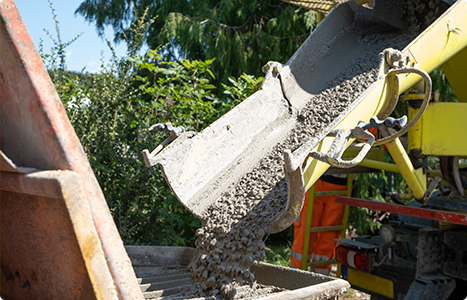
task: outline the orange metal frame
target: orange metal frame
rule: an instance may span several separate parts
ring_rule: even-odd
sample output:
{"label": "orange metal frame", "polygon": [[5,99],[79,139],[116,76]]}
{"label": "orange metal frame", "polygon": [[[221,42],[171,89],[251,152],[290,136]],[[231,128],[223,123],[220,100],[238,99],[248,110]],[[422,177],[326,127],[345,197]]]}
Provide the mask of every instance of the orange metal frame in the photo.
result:
{"label": "orange metal frame", "polygon": [[0,4],[0,16],[2,20],[0,31],[1,51],[0,55],[1,87],[1,148],[4,153],[19,166],[32,167],[41,170],[68,170],[76,172],[82,181],[87,201],[91,209],[93,223],[97,231],[107,263],[120,299],[142,299],[142,294],[140,290],[131,264],[102,192],[90,166],[79,140],[74,131],[52,82],[31,39],[13,0],[2,0]]}

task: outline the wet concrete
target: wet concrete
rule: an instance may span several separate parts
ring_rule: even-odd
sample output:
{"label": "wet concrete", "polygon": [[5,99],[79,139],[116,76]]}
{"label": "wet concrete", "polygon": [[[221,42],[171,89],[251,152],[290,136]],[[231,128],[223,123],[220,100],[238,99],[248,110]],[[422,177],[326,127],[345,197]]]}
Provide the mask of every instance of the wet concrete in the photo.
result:
{"label": "wet concrete", "polygon": [[[275,146],[273,151],[261,160],[255,169],[243,177],[236,185],[232,185],[228,192],[224,193],[215,206],[209,209],[209,218],[197,232],[198,238],[196,245],[200,253],[191,267],[191,276],[194,283],[193,290],[201,296],[219,296],[226,299],[233,299],[236,293],[236,288],[243,285],[249,285],[252,293],[257,289],[254,276],[248,269],[254,261],[263,261],[265,257],[264,251],[265,245],[263,241],[265,235],[270,234],[264,230],[276,218],[276,214],[284,209],[287,193],[287,188],[283,168],[283,151],[287,149],[296,149],[302,142],[311,138],[335,118],[372,83],[377,79],[378,52],[369,53],[367,60],[356,61],[352,71],[357,71],[358,75],[352,78],[345,78],[345,74],[339,74],[334,82],[329,82],[330,87],[309,101],[307,106],[298,114],[298,124],[285,140]],[[372,66],[369,71],[359,73],[358,69],[368,69],[368,65]],[[381,46],[382,50],[387,46]]]}
{"label": "wet concrete", "polygon": [[238,288],[247,286],[251,295],[260,290],[250,269],[254,261],[261,261],[265,260],[264,247],[264,238],[270,233],[265,230],[268,226],[284,208],[287,200],[287,189],[283,168],[283,150],[295,149],[318,133],[335,119],[373,83],[377,80],[378,54],[387,48],[402,49],[415,37],[415,33],[423,26],[419,24],[419,18],[414,16],[410,33],[403,34],[394,32],[382,34],[364,30],[362,26],[357,26],[361,35],[358,41],[363,52],[359,59],[354,60],[346,70],[324,83],[324,90],[309,99],[306,106],[297,113],[297,124],[285,139],[277,144],[270,153],[260,160],[256,167],[231,186],[208,211],[209,216],[197,232],[198,237],[196,244],[199,254],[191,265],[191,278],[193,282],[191,292],[200,297],[212,297],[218,299],[235,299]]}

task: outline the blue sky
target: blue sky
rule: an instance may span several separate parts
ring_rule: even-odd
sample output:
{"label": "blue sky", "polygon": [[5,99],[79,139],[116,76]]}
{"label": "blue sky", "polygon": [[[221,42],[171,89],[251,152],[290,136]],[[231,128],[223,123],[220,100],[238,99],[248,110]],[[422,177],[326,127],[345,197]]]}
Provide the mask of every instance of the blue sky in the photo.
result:
{"label": "blue sky", "polygon": [[[67,66],[69,70],[81,71],[86,66],[86,71],[93,72],[98,71],[101,63],[101,51],[103,51],[106,63],[111,56],[110,52],[104,40],[98,36],[97,32],[93,24],[86,22],[82,16],[78,15],[75,16],[74,12],[83,0],[53,0],[53,7],[60,23],[60,29],[62,41],[67,42],[74,38],[78,34],[83,33],[81,37],[79,38],[66,49],[67,61]],[[48,30],[56,38],[55,25],[49,5],[48,0],[15,0],[17,6],[30,35],[38,50],[41,37],[43,39],[44,51],[48,53],[53,44],[43,29]],[[126,48],[125,44],[121,43],[115,48],[118,56],[125,56]],[[113,41],[113,29],[107,28],[105,35],[109,40]]]}

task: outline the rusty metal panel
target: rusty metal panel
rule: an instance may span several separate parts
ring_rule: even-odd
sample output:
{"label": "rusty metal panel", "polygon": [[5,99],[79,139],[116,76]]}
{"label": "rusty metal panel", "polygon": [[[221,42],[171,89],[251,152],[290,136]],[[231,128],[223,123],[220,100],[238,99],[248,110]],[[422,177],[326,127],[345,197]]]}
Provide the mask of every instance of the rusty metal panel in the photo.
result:
{"label": "rusty metal panel", "polygon": [[0,244],[1,256],[1,295],[6,299],[96,299],[76,240],[70,220],[66,220],[67,212],[63,200],[42,196],[37,196],[1,190],[0,195],[1,240]]}
{"label": "rusty metal panel", "polygon": [[0,247],[1,259],[0,290],[1,296],[7,299],[119,299],[103,253],[79,177],[74,171],[40,171],[30,168],[18,168],[0,152],[0,178],[1,182],[0,197]]}
{"label": "rusty metal panel", "polygon": [[105,258],[84,192],[82,184],[78,174],[71,171],[38,171],[37,169],[17,167],[0,150],[0,224],[1,236],[0,249],[1,257],[0,294],[8,299],[118,299],[117,292]]}
{"label": "rusty metal panel", "polygon": [[116,286],[116,290],[122,299],[143,299],[140,291],[130,262],[104,197],[80,143],[68,119],[64,108],[21,18],[13,0],[2,0],[0,4],[0,15],[2,23],[0,27],[0,43],[1,47],[0,58],[0,86],[1,104],[0,108],[1,150],[18,165],[36,168],[43,170],[68,170],[75,171],[79,176],[85,189],[84,191],[91,210],[93,222],[99,236],[109,269]]}

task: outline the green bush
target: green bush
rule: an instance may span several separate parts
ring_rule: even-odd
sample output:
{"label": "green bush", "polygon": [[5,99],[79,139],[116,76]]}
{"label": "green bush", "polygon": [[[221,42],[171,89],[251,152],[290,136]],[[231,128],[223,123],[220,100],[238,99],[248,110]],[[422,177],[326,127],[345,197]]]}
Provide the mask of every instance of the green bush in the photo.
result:
{"label": "green bush", "polygon": [[[230,108],[247,97],[247,92],[226,95],[225,99],[220,99],[211,91],[215,88],[210,81],[214,76],[209,69],[211,61],[198,61],[164,62],[157,51],[151,49],[147,55],[120,59],[114,58],[110,66],[103,66],[99,74],[87,74],[87,79],[83,80],[78,76],[56,80],[57,89],[69,115],[72,124],[83,146],[106,198],[116,224],[125,244],[178,245],[194,245],[195,231],[200,225],[200,221],[184,208],[169,189],[158,168],[149,169],[145,167],[141,152],[144,148],[154,148],[167,137],[165,133],[149,132],[145,130],[153,124],[171,122],[175,125],[184,127],[188,130],[200,131],[213,122]],[[257,80],[245,75],[245,79],[232,80],[233,85],[256,84]]]}
{"label": "green bush", "polygon": [[114,55],[108,65],[102,64],[99,73],[74,72],[66,71],[65,50],[77,37],[66,43],[61,40],[58,21],[54,12],[53,17],[56,23],[57,39],[48,34],[55,44],[48,54],[40,46],[40,53],[47,67],[77,135],[79,138],[105,196],[117,227],[125,244],[194,246],[195,231],[201,224],[176,198],[170,190],[158,168],[146,169],[141,153],[143,149],[153,149],[167,137],[164,133],[146,131],[150,126],[157,123],[171,122],[177,126],[183,126],[188,130],[198,131],[203,129],[252,93],[255,85],[261,80],[244,74],[238,79],[230,78],[231,86],[225,86],[225,94],[222,99],[212,92],[215,88],[212,82],[214,74],[209,70],[213,60],[169,62],[163,60],[158,50],[149,50],[146,55],[136,55],[145,24],[141,23],[134,29],[133,42],[129,41],[128,57],[119,58]]}

